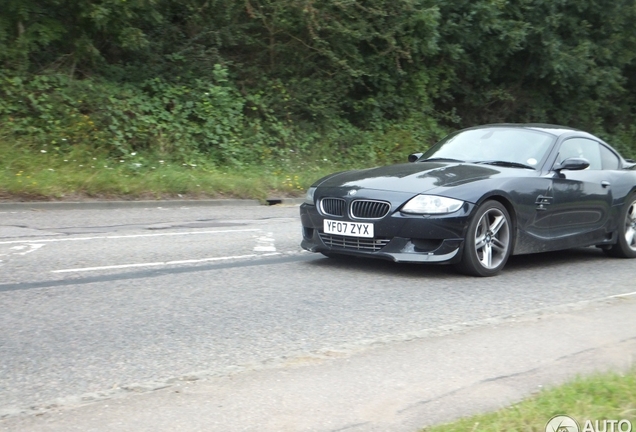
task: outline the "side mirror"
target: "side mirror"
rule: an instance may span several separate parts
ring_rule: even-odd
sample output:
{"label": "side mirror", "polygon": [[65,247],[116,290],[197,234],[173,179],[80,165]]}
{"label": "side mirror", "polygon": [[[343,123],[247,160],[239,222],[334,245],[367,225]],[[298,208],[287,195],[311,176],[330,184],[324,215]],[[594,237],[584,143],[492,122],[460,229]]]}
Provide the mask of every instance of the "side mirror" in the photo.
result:
{"label": "side mirror", "polygon": [[567,158],[559,164],[554,165],[554,171],[559,172],[562,170],[573,170],[571,171],[580,170],[584,170],[590,166],[589,160],[582,158]]}
{"label": "side mirror", "polygon": [[413,153],[415,154],[410,154],[408,157],[408,162],[415,162],[424,154],[422,153]]}

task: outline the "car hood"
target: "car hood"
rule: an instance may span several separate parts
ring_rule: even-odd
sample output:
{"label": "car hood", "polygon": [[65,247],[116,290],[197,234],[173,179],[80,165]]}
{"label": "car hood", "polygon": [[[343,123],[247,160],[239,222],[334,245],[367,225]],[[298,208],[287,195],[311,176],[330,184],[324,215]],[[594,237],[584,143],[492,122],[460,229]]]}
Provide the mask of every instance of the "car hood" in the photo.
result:
{"label": "car hood", "polygon": [[320,187],[369,189],[416,193],[422,193],[438,187],[450,187],[503,175],[504,171],[509,173],[513,169],[517,177],[533,171],[521,169],[489,166],[465,163],[419,162],[381,167],[362,170],[341,172],[325,178],[316,185]]}

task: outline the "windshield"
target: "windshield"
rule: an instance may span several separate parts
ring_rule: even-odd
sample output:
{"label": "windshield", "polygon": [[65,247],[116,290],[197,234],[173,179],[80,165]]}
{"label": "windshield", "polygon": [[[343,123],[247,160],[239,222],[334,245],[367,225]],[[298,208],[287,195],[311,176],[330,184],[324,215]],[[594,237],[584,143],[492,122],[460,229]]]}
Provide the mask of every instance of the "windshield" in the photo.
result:
{"label": "windshield", "polygon": [[423,161],[427,159],[450,159],[471,162],[495,162],[525,165],[536,169],[549,150],[555,139],[552,135],[539,131],[517,128],[494,127],[460,131],[445,138],[426,152],[418,161]]}

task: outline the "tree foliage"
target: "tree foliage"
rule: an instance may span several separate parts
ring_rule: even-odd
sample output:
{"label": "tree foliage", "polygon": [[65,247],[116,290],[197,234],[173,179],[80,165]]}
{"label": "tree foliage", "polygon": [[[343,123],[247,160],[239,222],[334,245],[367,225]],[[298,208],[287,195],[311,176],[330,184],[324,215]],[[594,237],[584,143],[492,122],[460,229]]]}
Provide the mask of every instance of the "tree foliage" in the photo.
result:
{"label": "tree foliage", "polygon": [[[240,163],[296,151],[384,161],[397,152],[420,150],[449,129],[491,122],[551,122],[583,128],[613,139],[627,154],[634,155],[636,88],[636,7],[634,1],[554,0],[232,0],[1,0],[0,15],[0,119],[3,131],[45,142],[91,142],[114,153],[144,148],[181,155],[202,154],[221,163]],[[77,119],[86,119],[88,126],[78,127]]]}

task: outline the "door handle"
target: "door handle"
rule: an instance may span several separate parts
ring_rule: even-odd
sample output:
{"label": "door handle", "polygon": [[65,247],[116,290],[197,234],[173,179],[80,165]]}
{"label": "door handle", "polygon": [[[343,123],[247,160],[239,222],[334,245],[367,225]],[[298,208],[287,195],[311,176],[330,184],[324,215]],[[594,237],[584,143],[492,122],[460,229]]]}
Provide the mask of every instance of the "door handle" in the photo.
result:
{"label": "door handle", "polygon": [[603,188],[607,188],[611,186],[611,183],[607,181],[601,181],[601,184]]}

